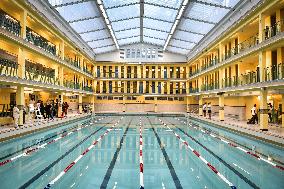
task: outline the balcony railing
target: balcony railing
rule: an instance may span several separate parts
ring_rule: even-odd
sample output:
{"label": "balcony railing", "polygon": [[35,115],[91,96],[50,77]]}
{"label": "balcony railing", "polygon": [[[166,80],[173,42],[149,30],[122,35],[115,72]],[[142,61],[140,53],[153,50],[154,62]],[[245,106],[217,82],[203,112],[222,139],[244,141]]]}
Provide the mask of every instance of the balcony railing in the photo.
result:
{"label": "balcony railing", "polygon": [[25,63],[25,77],[27,80],[36,81],[43,83],[58,85],[59,85],[59,79],[55,77],[55,69],[50,68],[38,63],[34,63],[30,61],[26,60]]}
{"label": "balcony railing", "polygon": [[66,56],[65,55],[64,60],[75,67],[79,69],[81,69],[80,61],[79,58],[78,59],[75,55],[75,59],[70,58],[72,57]]}
{"label": "balcony railing", "polygon": [[279,65],[275,65],[268,67],[264,68],[264,80],[267,81],[277,80],[284,79],[284,64],[282,63],[277,64]]}
{"label": "balcony railing", "polygon": [[226,60],[234,55],[236,55],[245,50],[258,44],[259,44],[258,34],[254,35],[250,37],[244,41],[240,43],[233,48],[228,50],[226,54],[225,52],[222,57],[222,60]]}
{"label": "balcony railing", "polygon": [[281,31],[281,27],[283,28],[284,22],[284,20],[281,20],[279,21],[274,24],[270,26],[266,26],[264,30],[263,31],[263,40],[265,40],[275,36],[279,33],[283,32],[283,29]]}
{"label": "balcony railing", "polygon": [[212,90],[219,89],[219,81],[214,82],[214,81],[209,82],[211,83],[201,85],[201,91],[207,91]]}
{"label": "balcony railing", "polygon": [[199,92],[199,88],[189,88],[189,92],[192,93],[198,93]]}
{"label": "balcony railing", "polygon": [[0,75],[12,76],[15,77],[17,76],[18,68],[18,63],[15,61],[3,58],[0,58]]}
{"label": "balcony railing", "polygon": [[17,36],[19,36],[21,31],[21,29],[20,22],[2,10],[0,10],[0,27],[16,35]]}
{"label": "balcony railing", "polygon": [[55,56],[56,56],[56,46],[43,37],[38,34],[28,27],[26,29],[26,40],[31,43],[48,52]]}

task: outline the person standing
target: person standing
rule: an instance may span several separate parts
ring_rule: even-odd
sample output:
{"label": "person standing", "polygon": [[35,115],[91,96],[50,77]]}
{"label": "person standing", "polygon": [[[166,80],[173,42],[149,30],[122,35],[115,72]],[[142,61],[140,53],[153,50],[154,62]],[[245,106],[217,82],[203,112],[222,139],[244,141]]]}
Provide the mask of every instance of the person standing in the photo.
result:
{"label": "person standing", "polygon": [[252,118],[251,121],[252,119],[252,124],[258,123],[258,119],[256,109],[256,105],[255,103],[252,109],[251,110]]}
{"label": "person standing", "polygon": [[46,117],[45,114],[45,108],[43,102],[44,101],[40,101],[40,110],[41,114],[45,120]]}
{"label": "person standing", "polygon": [[212,114],[211,107],[211,103],[209,102],[207,106],[207,110],[209,118],[210,120],[211,118],[211,112]]}
{"label": "person standing", "polygon": [[202,108],[203,110],[203,116],[206,117],[206,112],[207,106],[205,102]]}
{"label": "person standing", "polygon": [[20,115],[20,112],[17,106],[15,105],[13,108],[13,115],[15,127],[16,129],[18,126],[19,119]]}

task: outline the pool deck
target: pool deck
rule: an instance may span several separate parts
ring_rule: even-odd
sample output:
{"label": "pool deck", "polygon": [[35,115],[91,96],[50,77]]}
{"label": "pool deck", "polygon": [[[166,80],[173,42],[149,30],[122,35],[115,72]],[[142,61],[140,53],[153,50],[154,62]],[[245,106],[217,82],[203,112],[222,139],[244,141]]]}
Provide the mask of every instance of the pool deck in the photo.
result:
{"label": "pool deck", "polygon": [[198,116],[198,115],[194,113],[190,113],[189,116],[190,116],[199,120],[200,120],[214,124],[228,129],[234,131],[245,134],[252,137],[255,137],[262,140],[284,147],[284,128],[270,124],[268,127],[268,131],[261,131],[259,128],[259,124],[249,124],[248,125],[246,121],[241,121],[234,119],[230,118],[226,118],[224,121],[220,121],[218,117],[219,116],[213,115],[211,121],[208,117],[206,118],[202,116]]}
{"label": "pool deck", "polygon": [[92,115],[90,114],[70,114],[66,117],[62,118],[56,118],[53,120],[38,120],[34,119],[24,124],[23,126],[16,128],[12,125],[1,126],[0,129],[0,142],[4,141],[21,136],[28,134],[45,129],[52,128],[60,124],[68,122],[86,117]]}

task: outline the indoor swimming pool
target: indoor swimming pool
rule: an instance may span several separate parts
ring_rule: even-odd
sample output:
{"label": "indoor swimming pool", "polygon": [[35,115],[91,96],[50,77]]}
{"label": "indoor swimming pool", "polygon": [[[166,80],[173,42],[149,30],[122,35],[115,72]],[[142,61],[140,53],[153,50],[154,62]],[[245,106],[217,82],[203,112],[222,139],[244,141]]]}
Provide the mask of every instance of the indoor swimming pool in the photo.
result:
{"label": "indoor swimming pool", "polygon": [[282,148],[224,131],[185,117],[169,116],[163,117],[148,115],[110,115],[106,116],[97,116],[54,129],[33,134],[4,142],[0,144],[0,189],[25,188],[58,188],[62,189],[71,188],[80,188],[84,189],[93,188],[127,189],[132,188],[170,189],[174,188],[197,189],[211,189],[234,188],[247,189],[251,188],[274,189],[284,188],[284,167],[283,163],[284,153]]}

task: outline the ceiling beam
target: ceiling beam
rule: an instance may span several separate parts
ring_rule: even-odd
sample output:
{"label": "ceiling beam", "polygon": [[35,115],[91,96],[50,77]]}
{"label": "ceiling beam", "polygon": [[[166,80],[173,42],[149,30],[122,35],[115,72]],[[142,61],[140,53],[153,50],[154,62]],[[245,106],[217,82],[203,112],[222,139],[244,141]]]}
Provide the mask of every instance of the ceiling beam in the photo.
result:
{"label": "ceiling beam", "polygon": [[201,22],[209,24],[216,25],[217,23],[216,22],[212,22],[199,19],[187,17],[185,16],[182,18],[189,20],[198,21],[196,22]]}
{"label": "ceiling beam", "polygon": [[105,9],[103,2],[100,0],[96,0],[96,5],[100,11],[101,16],[104,18],[103,20],[106,26],[107,26],[107,30],[109,31],[110,36],[111,36],[114,43],[117,49],[119,49],[119,46],[115,35],[111,24],[110,22],[109,17]]}
{"label": "ceiling beam", "polygon": [[172,39],[175,40],[181,41],[189,43],[198,44],[195,42],[186,40],[178,38],[173,37]]}
{"label": "ceiling beam", "polygon": [[136,36],[131,36],[120,38],[116,39],[118,40],[129,39],[129,38],[140,37],[140,35],[134,35]]}
{"label": "ceiling beam", "polygon": [[74,5],[87,2],[94,1],[96,0],[79,0],[81,1],[70,2],[57,5],[52,6],[55,8],[62,7],[70,5]]}
{"label": "ceiling beam", "polygon": [[164,5],[157,4],[148,2],[144,2],[144,4],[150,5],[163,8],[175,10],[178,10],[178,8],[176,8]]}
{"label": "ceiling beam", "polygon": [[89,17],[75,20],[68,21],[69,24],[77,22],[86,21],[84,20],[89,20],[97,18],[101,18],[101,16],[92,16],[94,17]]}
{"label": "ceiling beam", "polygon": [[139,27],[131,27],[133,28],[128,28],[119,30],[115,30],[115,32],[121,32],[131,30],[141,28]]}
{"label": "ceiling beam", "polygon": [[189,4],[189,0],[183,0],[180,7],[179,8],[177,14],[175,18],[174,24],[172,26],[170,31],[168,35],[165,43],[163,47],[164,52],[165,51],[167,46],[169,43],[171,39],[171,38],[176,30],[178,25],[180,24],[180,21],[182,17],[185,13],[187,11],[184,11],[188,8]]}
{"label": "ceiling beam", "polygon": [[136,17],[132,17],[121,19],[111,21],[111,23],[115,22],[119,22],[127,20],[132,20],[133,19],[140,18],[140,16],[134,16]]}
{"label": "ceiling beam", "polygon": [[160,19],[156,18],[149,17],[144,15],[144,19],[145,18],[153,20],[165,22],[170,23],[174,23],[174,22],[167,20]]}
{"label": "ceiling beam", "polygon": [[101,29],[88,30],[88,31],[81,32],[79,33],[78,31],[78,34],[84,34],[94,32],[105,30],[108,28],[99,28]]}
{"label": "ceiling beam", "polygon": [[111,37],[107,37],[103,38],[100,38],[92,40],[86,41],[87,43],[92,42],[94,42],[102,40],[111,39]]}
{"label": "ceiling beam", "polygon": [[191,2],[194,2],[199,4],[203,4],[208,6],[212,6],[225,9],[229,9],[229,10],[233,8],[231,7],[225,6],[216,4],[203,1],[197,0],[191,0]]}
{"label": "ceiling beam", "polygon": [[185,32],[194,34],[199,35],[205,36],[205,34],[200,33],[191,31],[178,28],[177,30]]}
{"label": "ceiling beam", "polygon": [[140,4],[137,2],[135,3],[131,3],[119,5],[108,7],[104,9],[108,10],[118,8],[129,6]]}
{"label": "ceiling beam", "polygon": [[172,45],[168,45],[168,46],[181,49],[187,50],[191,50],[192,49],[188,49],[183,47]]}
{"label": "ceiling beam", "polygon": [[167,40],[162,38],[150,36],[146,35],[143,35],[146,37],[155,39],[160,40],[166,41],[164,40]]}
{"label": "ceiling beam", "polygon": [[146,29],[148,29],[161,32],[168,33],[169,33],[169,31],[161,30],[148,27],[143,27]]}
{"label": "ceiling beam", "polygon": [[92,48],[92,49],[96,49],[108,47],[114,46],[116,45],[112,44],[110,45],[106,45]]}
{"label": "ceiling beam", "polygon": [[140,41],[142,44],[143,40],[143,24],[144,10],[144,0],[140,0]]}

